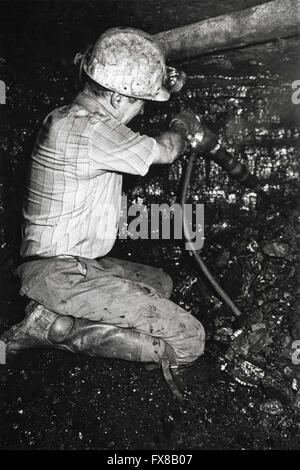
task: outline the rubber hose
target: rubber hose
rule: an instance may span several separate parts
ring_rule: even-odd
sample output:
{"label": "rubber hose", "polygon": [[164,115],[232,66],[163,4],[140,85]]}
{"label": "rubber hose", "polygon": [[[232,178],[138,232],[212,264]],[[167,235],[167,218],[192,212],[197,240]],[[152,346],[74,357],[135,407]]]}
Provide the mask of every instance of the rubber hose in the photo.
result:
{"label": "rubber hose", "polygon": [[[230,309],[236,317],[240,317],[242,313],[230,298],[225,292],[210,272],[207,267],[202,258],[196,250],[192,249],[188,251],[190,251],[194,257],[198,265],[202,272],[208,280],[223,301]],[[197,152],[193,149],[189,158],[184,180],[182,192],[181,197],[181,205],[183,213],[183,223],[184,235],[187,241],[192,245],[193,245],[189,234],[188,225],[186,218],[185,203],[186,203],[187,191],[190,183],[194,161]]]}

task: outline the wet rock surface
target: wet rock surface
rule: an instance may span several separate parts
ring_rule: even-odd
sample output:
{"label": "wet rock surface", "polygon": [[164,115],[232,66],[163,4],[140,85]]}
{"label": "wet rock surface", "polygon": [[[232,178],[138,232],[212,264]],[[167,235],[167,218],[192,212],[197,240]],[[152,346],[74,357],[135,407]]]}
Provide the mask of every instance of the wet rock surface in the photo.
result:
{"label": "wet rock surface", "polygon": [[[268,196],[267,201],[233,183],[216,165],[199,159],[196,163],[189,193],[189,202],[203,202],[205,206],[205,243],[201,254],[221,284],[245,315],[243,321],[237,321],[203,279],[192,259],[180,241],[136,240],[118,241],[110,255],[161,267],[171,274],[174,281],[173,300],[191,312],[204,323],[208,338],[205,354],[193,369],[186,371],[179,381],[187,399],[182,405],[172,397],[159,370],[147,371],[138,364],[87,358],[51,351],[28,351],[0,368],[1,448],[70,449],[299,449],[300,405],[300,355],[294,342],[300,340],[298,268],[299,262],[299,197],[298,193],[299,129],[297,107],[290,102],[290,80],[265,70],[255,75],[246,70],[228,70],[228,75],[218,72],[218,65],[205,73],[194,60],[190,70],[190,79],[185,89],[165,104],[149,106],[144,117],[133,122],[133,128],[154,136],[167,127],[170,119],[182,106],[189,107],[203,115],[209,124],[220,130],[223,142],[236,157],[240,157],[258,177]],[[72,99],[76,90],[74,68],[68,59],[93,38],[96,22],[106,28],[123,22],[155,32],[203,18],[203,13],[192,0],[185,3],[185,14],[179,15],[180,6],[174,3],[175,17],[170,21],[171,6],[162,0],[139,10],[133,1],[126,10],[115,2],[101,2],[101,9],[91,3],[71,8],[67,3],[53,9],[48,5],[7,7],[7,24],[0,34],[6,38],[7,50],[0,53],[1,78],[7,85],[7,105],[1,107],[1,178],[0,182],[1,298],[0,333],[23,317],[25,302],[18,294],[17,268],[19,256],[21,200],[28,158],[40,122],[50,110]],[[153,168],[145,178],[126,178],[128,201],[172,204],[178,199],[187,156],[170,167]],[[239,3],[236,7],[250,6],[251,2]],[[234,2],[225,2],[225,9],[234,6]],[[225,12],[209,10],[209,16]],[[158,18],[154,28],[152,19],[156,14]],[[79,24],[82,29],[82,37],[77,34]]]}

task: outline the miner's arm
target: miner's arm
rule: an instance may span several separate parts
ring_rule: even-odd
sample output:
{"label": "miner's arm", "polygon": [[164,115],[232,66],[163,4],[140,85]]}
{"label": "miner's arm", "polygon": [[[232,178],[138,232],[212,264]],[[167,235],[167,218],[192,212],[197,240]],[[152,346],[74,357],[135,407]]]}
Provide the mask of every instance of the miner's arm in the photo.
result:
{"label": "miner's arm", "polygon": [[186,150],[187,146],[187,136],[195,134],[199,129],[200,122],[195,113],[190,110],[184,110],[184,111],[176,115],[171,122],[169,130],[163,133],[156,139],[158,146],[158,150],[155,154],[153,160],[153,164],[170,164]]}
{"label": "miner's arm", "polygon": [[153,160],[153,164],[171,164],[185,151],[187,143],[186,136],[186,132],[184,128],[180,126],[172,125],[169,130],[161,134],[156,140],[158,144],[158,150],[155,154]]}

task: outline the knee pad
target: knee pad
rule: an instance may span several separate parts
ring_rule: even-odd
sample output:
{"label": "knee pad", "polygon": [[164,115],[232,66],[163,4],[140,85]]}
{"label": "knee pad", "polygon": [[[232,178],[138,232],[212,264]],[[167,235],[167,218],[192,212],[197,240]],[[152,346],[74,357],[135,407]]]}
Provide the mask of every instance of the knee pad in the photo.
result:
{"label": "knee pad", "polygon": [[49,331],[48,334],[48,339],[52,342],[58,343],[63,342],[66,337],[70,332],[71,331],[74,324],[74,320],[70,317],[66,316],[62,316],[62,317],[57,318],[51,326]]}
{"label": "knee pad", "polygon": [[205,343],[205,331],[203,325],[197,320],[196,320],[193,332],[194,332],[194,336],[190,340],[190,351],[191,357],[195,357],[192,361],[199,358],[204,353]]}

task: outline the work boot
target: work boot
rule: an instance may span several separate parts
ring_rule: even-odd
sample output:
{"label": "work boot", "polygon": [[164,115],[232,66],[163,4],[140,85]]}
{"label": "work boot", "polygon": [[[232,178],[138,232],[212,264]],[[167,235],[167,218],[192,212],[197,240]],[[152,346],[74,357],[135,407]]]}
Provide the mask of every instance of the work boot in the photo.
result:
{"label": "work boot", "polygon": [[6,343],[6,354],[14,354],[24,349],[39,348],[63,349],[75,353],[83,353],[91,356],[124,359],[124,360],[149,363],[155,363],[162,369],[164,377],[173,394],[179,399],[183,399],[182,395],[175,383],[171,371],[172,367],[176,369],[176,362],[174,353],[171,347],[161,339],[127,328],[121,328],[100,322],[59,315],[47,309],[38,303],[31,301],[26,308],[26,314],[25,319],[2,335],[1,339]]}
{"label": "work boot", "polygon": [[118,358],[131,361],[146,362],[159,362],[164,353],[165,347],[164,341],[150,335],[142,334],[135,330],[127,328],[122,328],[99,322],[59,315],[32,301],[27,305],[25,319],[20,323],[14,326],[0,338],[5,342],[7,354],[12,354],[24,349],[39,348],[43,347],[67,350],[74,353],[82,352],[91,356]]}
{"label": "work boot", "polygon": [[45,309],[43,306],[31,301],[27,306],[25,310],[25,317],[23,321],[11,327],[8,331],[4,332],[0,339],[6,344],[6,354],[14,354],[24,349],[38,348],[50,346],[45,333],[52,322],[54,322],[57,317],[55,313]]}

